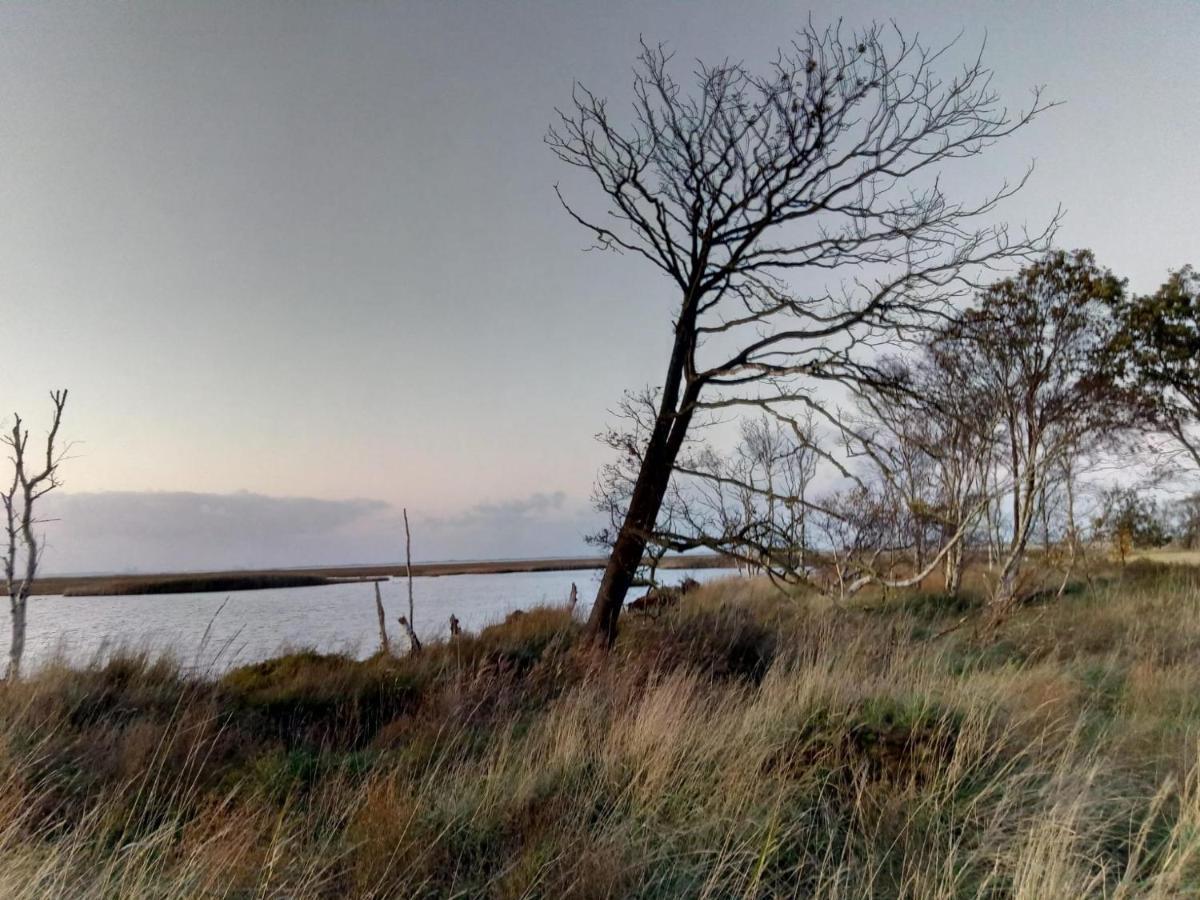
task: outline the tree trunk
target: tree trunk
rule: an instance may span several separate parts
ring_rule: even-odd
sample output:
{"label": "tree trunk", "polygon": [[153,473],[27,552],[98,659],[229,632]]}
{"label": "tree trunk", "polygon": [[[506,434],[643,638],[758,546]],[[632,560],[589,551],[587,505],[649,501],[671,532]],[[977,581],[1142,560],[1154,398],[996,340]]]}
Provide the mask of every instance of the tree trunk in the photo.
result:
{"label": "tree trunk", "polygon": [[385,613],[378,581],[374,581],[374,587],[375,599],[380,639],[380,651],[385,655],[390,655],[390,644],[387,632]]}
{"label": "tree trunk", "polygon": [[944,562],[945,584],[945,590],[948,595],[957,596],[961,588],[961,586],[965,557],[961,541],[953,547],[947,555]]}
{"label": "tree trunk", "polygon": [[[1024,556],[1034,529],[1038,491],[1036,469],[1032,461],[1024,474],[1023,484],[1014,483],[1014,529],[1012,542],[1003,566],[1001,575],[993,601],[993,606],[1001,615],[1014,603]],[[1033,459],[1033,452],[1028,456]]]}
{"label": "tree trunk", "polygon": [[13,599],[11,605],[11,639],[8,666],[6,676],[8,680],[19,680],[26,636],[26,624],[27,600]]}
{"label": "tree trunk", "polygon": [[653,440],[647,451],[644,464],[631,496],[628,512],[613,547],[588,622],[589,634],[609,647],[616,640],[617,623],[625,598],[644,555],[648,536],[652,531],[669,483],[677,455],[691,418],[691,412],[686,407],[676,415],[674,424],[661,446],[655,448]]}
{"label": "tree trunk", "polygon": [[1000,611],[1006,610],[1014,603],[1024,556],[1032,530],[1032,518],[1023,522],[1014,533],[1014,542],[1005,560],[1001,575],[993,601],[993,606]]}
{"label": "tree trunk", "polygon": [[628,591],[633,582],[667,490],[676,459],[687,433],[700,385],[692,380],[683,388],[684,374],[694,340],[694,313],[679,323],[656,422],[648,442],[639,474],[632,491],[626,516],[615,541],[589,617],[588,632],[593,639],[610,647],[616,639],[618,618]]}

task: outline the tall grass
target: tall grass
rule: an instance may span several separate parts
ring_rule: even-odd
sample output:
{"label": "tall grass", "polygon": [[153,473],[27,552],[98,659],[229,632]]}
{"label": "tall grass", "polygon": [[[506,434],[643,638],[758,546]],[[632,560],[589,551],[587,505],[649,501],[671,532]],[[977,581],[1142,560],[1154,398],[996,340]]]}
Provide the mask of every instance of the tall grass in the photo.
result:
{"label": "tall grass", "polygon": [[0,688],[0,897],[898,897],[931,898],[1186,897],[1200,893],[1200,570],[1139,565],[1054,602],[1020,610],[996,635],[964,628],[931,640],[963,614],[963,604],[912,593],[839,611],[806,597],[785,598],[763,583],[731,579],[708,585],[676,611],[628,623],[613,655],[591,653],[564,611],[539,609],[411,658],[364,661],[302,652],[211,678],[194,677],[170,660],[128,654],[80,668],[50,665],[25,682]]}

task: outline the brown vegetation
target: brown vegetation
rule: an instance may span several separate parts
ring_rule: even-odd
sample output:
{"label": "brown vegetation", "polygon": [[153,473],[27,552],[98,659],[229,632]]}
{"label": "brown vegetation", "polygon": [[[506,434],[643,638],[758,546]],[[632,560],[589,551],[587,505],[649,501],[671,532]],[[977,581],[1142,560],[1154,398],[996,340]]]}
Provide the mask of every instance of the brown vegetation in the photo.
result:
{"label": "brown vegetation", "polygon": [[61,590],[62,596],[96,596],[214,592],[319,586],[343,582],[347,579],[297,573],[245,573],[221,575],[184,575],[153,578],[121,577],[93,580],[74,586],[66,586]]}
{"label": "brown vegetation", "polygon": [[[132,593],[157,593],[246,590],[325,583],[348,580],[370,580],[406,575],[406,566],[402,563],[395,565],[325,567],[280,570],[276,569],[220,572],[131,574],[115,576],[71,576],[40,578],[34,583],[33,595],[64,595],[75,596]],[[559,558],[431,563],[414,563],[411,567],[413,577],[433,577],[469,574],[499,574],[562,571],[580,571],[604,568],[606,561],[603,557],[582,557],[578,558]],[[664,558],[659,565],[665,569],[704,568],[724,568],[732,564],[718,554],[695,554]],[[160,590],[139,589],[145,585],[178,585],[186,582],[191,586]],[[323,579],[319,581],[285,583],[284,579]]]}

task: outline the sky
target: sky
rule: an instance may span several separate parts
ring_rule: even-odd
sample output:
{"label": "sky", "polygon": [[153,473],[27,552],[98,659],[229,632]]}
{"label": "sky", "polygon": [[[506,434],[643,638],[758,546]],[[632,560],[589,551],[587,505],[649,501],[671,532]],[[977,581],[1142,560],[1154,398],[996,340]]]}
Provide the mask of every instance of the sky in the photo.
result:
{"label": "sky", "polygon": [[1200,146],[1199,2],[840,2],[835,4],[680,2],[55,2],[0,4],[0,406],[44,428],[50,387],[71,388],[64,432],[77,443],[63,471],[65,486],[48,505],[46,571],[112,571],[387,561],[399,557],[399,509],[410,509],[418,560],[577,554],[593,520],[587,497],[606,450],[594,440],[623,391],[656,381],[670,337],[670,285],[632,258],[584,251],[589,239],[561,212],[553,188],[587,200],[586,185],[552,156],[542,137],[576,79],[625,109],[639,37],[670,44],[684,76],[691,60],[732,57],[758,67],[804,22],[862,25],[889,18],[932,45],[959,39],[953,54],[969,55],[982,43],[1000,95],[1018,108],[1037,84],[1063,104],[988,154],[973,171],[987,187],[1037,161],[1033,180],[1004,210],[1012,223],[1043,224],[1061,202],[1066,214],[1058,244],[1089,247],[1136,290],[1153,290],[1169,269],[1200,260],[1196,148]]}

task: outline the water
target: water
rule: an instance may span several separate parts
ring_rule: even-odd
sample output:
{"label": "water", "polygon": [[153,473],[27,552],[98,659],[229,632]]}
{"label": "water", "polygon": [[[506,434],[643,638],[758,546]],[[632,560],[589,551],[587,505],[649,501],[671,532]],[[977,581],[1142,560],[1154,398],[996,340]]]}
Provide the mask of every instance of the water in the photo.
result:
{"label": "water", "polygon": [[[60,654],[77,663],[118,647],[174,652],[186,665],[215,670],[265,659],[290,649],[311,648],[323,652],[343,652],[362,657],[378,648],[378,621],[371,583],[341,583],[327,586],[213,593],[79,597],[30,597],[25,661],[28,668]],[[585,615],[599,581],[599,571],[554,571],[550,572],[414,577],[416,631],[423,640],[447,635],[450,614],[457,616],[464,630],[475,630],[503,619],[511,611],[540,604],[566,604],[573,581],[579,587],[578,615]],[[407,587],[403,578],[380,583],[392,642],[402,648],[406,642],[396,617],[407,614]],[[671,570],[663,580],[670,585],[690,576],[701,581],[729,573],[719,569]],[[0,659],[7,657],[10,634],[7,621],[0,625]]]}

